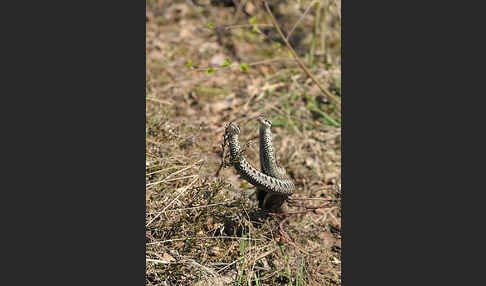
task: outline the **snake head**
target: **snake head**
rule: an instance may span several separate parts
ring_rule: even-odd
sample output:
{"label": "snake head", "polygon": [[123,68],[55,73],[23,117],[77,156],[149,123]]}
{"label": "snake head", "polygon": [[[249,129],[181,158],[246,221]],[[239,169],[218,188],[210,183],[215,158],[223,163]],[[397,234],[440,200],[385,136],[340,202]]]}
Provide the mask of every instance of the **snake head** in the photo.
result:
{"label": "snake head", "polygon": [[238,135],[240,133],[240,129],[236,123],[232,122],[226,127],[225,133],[230,136],[234,135]]}
{"label": "snake head", "polygon": [[266,117],[262,114],[260,114],[257,118],[258,122],[263,125],[267,127],[271,127],[272,126],[272,122],[270,120],[266,119]]}

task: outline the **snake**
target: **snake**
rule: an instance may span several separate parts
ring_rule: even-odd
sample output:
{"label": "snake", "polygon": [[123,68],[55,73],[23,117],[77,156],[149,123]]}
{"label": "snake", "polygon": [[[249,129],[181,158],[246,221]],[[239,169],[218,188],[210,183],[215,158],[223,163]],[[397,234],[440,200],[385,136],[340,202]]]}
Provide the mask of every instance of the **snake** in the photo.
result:
{"label": "snake", "polygon": [[[280,176],[281,177],[276,177],[260,172],[249,163],[244,156],[241,151],[239,140],[240,128],[236,123],[232,122],[225,128],[225,140],[229,141],[231,161],[233,165],[241,177],[253,185],[259,190],[272,194],[289,195],[293,194],[295,187],[292,181],[286,177]],[[264,162],[262,166],[267,165]]]}
{"label": "snake", "polygon": [[277,165],[272,142],[272,136],[271,129],[272,123],[270,120],[266,119],[264,115],[260,115],[256,118],[260,124],[259,132],[260,138],[260,162],[263,173],[271,176],[276,178],[283,179],[287,178],[285,169]]}
{"label": "snake", "polygon": [[[279,167],[277,163],[273,146],[272,139],[272,135],[271,130],[272,122],[266,118],[263,114],[262,114],[257,117],[257,120],[260,124],[259,128],[260,146],[260,160],[261,168],[263,173],[276,178],[281,179],[287,179],[286,172],[285,168]],[[284,196],[270,192],[266,192],[265,190],[257,188],[257,197],[260,204],[260,207],[264,208],[267,204],[267,202],[271,201],[271,204],[279,206],[286,197],[284,194]]]}

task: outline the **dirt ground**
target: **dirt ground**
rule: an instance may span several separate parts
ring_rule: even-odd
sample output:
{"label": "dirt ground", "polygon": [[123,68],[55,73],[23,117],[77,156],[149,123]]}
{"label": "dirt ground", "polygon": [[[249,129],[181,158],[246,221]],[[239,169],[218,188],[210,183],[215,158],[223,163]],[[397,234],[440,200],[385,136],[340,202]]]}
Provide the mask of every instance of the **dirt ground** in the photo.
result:
{"label": "dirt ground", "polygon": [[[147,1],[146,26],[146,272],[146,284],[151,285],[341,285],[341,123],[340,107],[327,97],[296,63],[274,27],[260,0],[245,0],[238,14],[234,4],[240,1],[188,0],[174,1]],[[285,35],[291,30],[290,43],[318,81],[338,99],[341,95],[341,36],[340,1],[274,0],[269,5]],[[277,216],[262,213],[258,208],[254,187],[242,179],[232,167],[225,167],[216,175],[222,159],[222,145],[225,126],[232,121],[237,121],[241,129],[240,139],[247,159],[259,170],[258,124],[255,118],[261,113],[273,122],[273,140],[278,161],[297,186],[292,198],[319,198],[328,200],[298,200],[297,203],[321,207],[312,211],[300,206],[286,205],[286,211],[303,213]]]}

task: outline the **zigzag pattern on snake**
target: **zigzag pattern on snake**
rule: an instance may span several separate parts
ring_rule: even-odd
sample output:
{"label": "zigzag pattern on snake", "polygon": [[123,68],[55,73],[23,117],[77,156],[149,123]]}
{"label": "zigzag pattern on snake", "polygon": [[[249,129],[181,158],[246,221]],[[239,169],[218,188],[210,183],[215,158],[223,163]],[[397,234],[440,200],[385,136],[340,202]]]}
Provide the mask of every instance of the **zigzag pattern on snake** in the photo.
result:
{"label": "zigzag pattern on snake", "polygon": [[[287,179],[286,172],[284,168],[278,166],[277,163],[273,147],[271,130],[272,122],[266,118],[262,113],[256,118],[260,124],[259,132],[260,142],[260,162],[263,173],[270,176],[281,179]],[[258,188],[256,193],[260,208],[279,208],[287,197],[287,195],[278,194],[267,192],[264,189]]]}
{"label": "zigzag pattern on snake", "polygon": [[259,115],[257,119],[260,124],[259,132],[260,136],[260,162],[263,173],[279,179],[285,179],[287,178],[285,169],[280,167],[277,165],[272,142],[272,135],[271,130],[272,122],[264,117],[264,115]]}
{"label": "zigzag pattern on snake", "polygon": [[248,162],[242,154],[239,142],[239,137],[240,129],[236,123],[232,122],[228,126],[225,131],[225,136],[229,142],[231,159],[232,163],[238,172],[242,177],[253,185],[267,192],[275,193],[285,195],[291,195],[295,187],[292,181],[287,178],[277,178],[263,173],[257,170],[252,166]]}

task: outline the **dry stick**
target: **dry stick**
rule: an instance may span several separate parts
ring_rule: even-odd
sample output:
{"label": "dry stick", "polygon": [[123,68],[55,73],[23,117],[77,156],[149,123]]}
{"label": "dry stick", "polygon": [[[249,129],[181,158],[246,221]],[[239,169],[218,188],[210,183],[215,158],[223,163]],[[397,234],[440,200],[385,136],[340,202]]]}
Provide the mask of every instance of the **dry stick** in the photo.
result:
{"label": "dry stick", "polygon": [[176,200],[188,189],[198,180],[199,176],[198,176],[188,185],[184,187],[183,188],[179,194],[169,203],[166,207],[153,218],[152,219],[149,223],[147,223],[146,227],[147,227],[157,218],[175,201]]}
{"label": "dry stick", "polygon": [[[324,202],[326,203],[320,205],[316,207],[309,206],[307,205],[295,205],[304,207],[307,209],[304,211],[296,211],[281,213],[268,213],[271,215],[275,217],[280,217],[285,216],[285,217],[279,224],[279,232],[284,240],[288,243],[295,247],[297,249],[304,253],[309,254],[309,253],[298,246],[291,240],[288,234],[284,231],[283,227],[283,223],[289,219],[290,215],[299,214],[303,214],[308,213],[314,211],[319,208],[326,206],[328,202]],[[320,199],[318,198],[308,198],[311,199]]]}
{"label": "dry stick", "polygon": [[[147,173],[146,176],[149,176],[154,174],[159,173],[166,171],[170,169],[171,169],[175,168],[173,166],[171,167],[165,168],[160,170],[154,171],[150,173]],[[156,167],[158,166],[153,166]]]}
{"label": "dry stick", "polygon": [[248,240],[263,241],[263,239],[244,238],[240,237],[222,236],[214,236],[210,237],[193,237],[179,238],[166,240],[162,241],[158,241],[149,243],[146,244],[148,245],[152,245],[161,244],[169,242],[179,241],[197,239],[229,239],[244,240]]}
{"label": "dry stick", "polygon": [[182,172],[193,167],[197,164],[203,161],[203,159],[200,159],[200,160],[189,166],[180,170],[170,174],[166,177],[160,181],[147,184],[146,187],[147,187],[162,183],[166,181],[167,181],[168,178],[172,177],[172,176]]}
{"label": "dry stick", "polygon": [[278,248],[274,248],[260,255],[255,258],[250,260],[248,264],[252,264],[253,265],[261,259],[262,259],[267,256],[276,251],[277,249]]}
{"label": "dry stick", "polygon": [[222,147],[222,158],[221,163],[219,167],[216,172],[215,177],[219,177],[219,174],[221,170],[224,166],[225,162],[225,157],[227,153],[226,144],[227,146],[227,138],[225,135],[223,140]]}
{"label": "dry stick", "polygon": [[[235,18],[233,24],[236,24],[241,13],[241,10],[244,4],[246,4],[246,0],[240,0],[238,4],[237,9],[235,14]],[[236,6],[236,0],[233,0],[233,2]]]}
{"label": "dry stick", "polygon": [[303,19],[308,13],[316,1],[316,0],[311,2],[303,14],[299,19],[288,33],[286,39],[288,40],[290,37],[292,33],[295,29],[301,22]]}
{"label": "dry stick", "polygon": [[252,63],[247,64],[250,66],[252,66],[262,64],[273,63],[271,62],[288,61],[295,61],[295,59],[283,58],[274,58],[276,59],[264,60]]}
{"label": "dry stick", "polygon": [[187,179],[188,178],[192,178],[197,176],[199,175],[188,175],[190,176],[186,176],[174,178],[166,180],[166,182],[174,181],[179,180]]}
{"label": "dry stick", "polygon": [[146,258],[147,263],[148,262],[152,262],[158,264],[171,264],[171,262],[162,260],[152,259]]}
{"label": "dry stick", "polygon": [[336,201],[340,199],[334,198],[292,198],[294,197],[288,199],[291,201],[294,200],[319,200],[332,201]]}
{"label": "dry stick", "polygon": [[279,223],[279,231],[282,236],[283,239],[290,244],[300,251],[308,255],[310,254],[310,253],[304,250],[293,242],[283,228],[283,223],[289,219],[291,217],[289,216],[287,217]]}
{"label": "dry stick", "polygon": [[208,205],[185,208],[177,209],[167,210],[163,212],[180,211],[181,211],[193,209],[197,209],[209,207],[220,205],[224,205],[228,203],[238,202],[236,201],[238,200],[234,200],[230,201],[226,201],[221,203],[208,204]]}
{"label": "dry stick", "polygon": [[230,29],[241,28],[257,26],[259,27],[263,27],[274,26],[271,24],[240,24],[236,25],[230,25],[224,26],[224,29],[228,30]]}
{"label": "dry stick", "polygon": [[264,5],[270,17],[273,24],[277,30],[279,34],[294,57],[299,65],[304,71],[320,89],[323,92],[340,108],[341,102],[337,97],[333,95],[326,89],[321,85],[309,70],[298,56],[295,51],[291,46],[286,38],[283,34],[275,18],[268,5],[267,1],[263,0]]}

